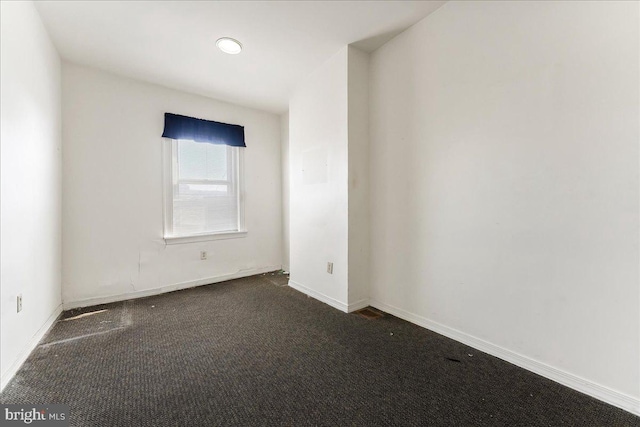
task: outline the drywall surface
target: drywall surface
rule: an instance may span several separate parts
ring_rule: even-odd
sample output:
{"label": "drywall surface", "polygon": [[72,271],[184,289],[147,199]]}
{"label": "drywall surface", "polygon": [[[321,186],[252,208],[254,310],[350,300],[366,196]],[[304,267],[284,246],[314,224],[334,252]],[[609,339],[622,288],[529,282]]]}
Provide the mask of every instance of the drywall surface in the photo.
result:
{"label": "drywall surface", "polygon": [[369,235],[370,229],[369,179],[369,55],[349,45],[348,52],[348,266],[348,298],[350,307],[356,305],[356,309],[366,306],[369,295],[369,258],[370,244]]}
{"label": "drywall surface", "polygon": [[[290,135],[290,273],[291,285],[345,310],[347,305],[348,237],[348,207],[347,184],[348,175],[347,74],[347,47],[345,47],[314,72],[294,93],[289,103]],[[333,274],[327,273],[327,262],[333,262]]]}
{"label": "drywall surface", "polygon": [[[207,283],[221,277],[229,277],[281,267],[281,212],[280,121],[277,115],[241,107],[69,64],[63,63],[63,234],[63,297],[65,305],[77,305],[77,301],[123,295],[138,295],[175,285]],[[195,243],[166,245],[163,238],[162,135],[164,112],[168,112],[245,126],[247,146],[244,155],[246,237]],[[200,250],[208,251],[208,260],[200,261]]]}
{"label": "drywall surface", "polygon": [[639,4],[635,2],[451,2],[371,54],[371,256],[372,300],[524,356],[637,401],[640,396],[639,263]]}
{"label": "drywall surface", "polygon": [[289,232],[289,224],[290,220],[289,211],[290,210],[289,203],[290,172],[289,149],[289,114],[288,112],[280,116],[281,124],[281,158],[282,180],[282,267],[285,271],[289,271],[290,262],[289,261],[290,256],[289,243],[290,239]]}
{"label": "drywall surface", "polygon": [[[1,138],[1,222],[0,226],[1,246],[0,270],[1,306],[0,360],[3,387],[36,344],[39,334],[59,311],[61,303],[61,148],[60,59],[48,35],[32,2],[1,2],[1,26]],[[22,295],[23,302],[22,312],[17,312],[17,295]]]}

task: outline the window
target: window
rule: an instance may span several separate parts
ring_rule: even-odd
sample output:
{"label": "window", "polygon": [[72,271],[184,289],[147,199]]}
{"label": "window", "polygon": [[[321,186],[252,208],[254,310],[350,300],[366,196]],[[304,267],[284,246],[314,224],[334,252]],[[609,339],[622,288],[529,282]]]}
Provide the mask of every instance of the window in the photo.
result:
{"label": "window", "polygon": [[168,243],[182,243],[220,238],[241,237],[245,234],[243,219],[242,192],[242,148],[186,140],[164,139],[165,163],[165,238]]}

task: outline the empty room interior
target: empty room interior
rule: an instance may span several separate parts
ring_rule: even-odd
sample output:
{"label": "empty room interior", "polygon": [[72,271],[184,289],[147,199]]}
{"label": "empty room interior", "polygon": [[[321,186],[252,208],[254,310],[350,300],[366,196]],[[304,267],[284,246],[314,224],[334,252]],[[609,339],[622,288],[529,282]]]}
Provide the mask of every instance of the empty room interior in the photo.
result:
{"label": "empty room interior", "polygon": [[0,348],[2,425],[165,426],[640,426],[640,1],[404,1],[1,1],[1,109]]}

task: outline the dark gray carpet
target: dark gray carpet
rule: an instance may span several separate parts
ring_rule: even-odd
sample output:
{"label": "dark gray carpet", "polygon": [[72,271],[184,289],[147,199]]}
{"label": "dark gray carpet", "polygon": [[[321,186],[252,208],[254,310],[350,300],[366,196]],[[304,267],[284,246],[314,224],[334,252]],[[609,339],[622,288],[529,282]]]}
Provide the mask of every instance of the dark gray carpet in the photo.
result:
{"label": "dark gray carpet", "polygon": [[[356,314],[345,314],[285,286],[286,277],[268,274],[136,300],[65,312],[0,397],[2,403],[62,403],[71,405],[71,424],[75,426],[372,426],[640,426],[640,418],[422,328],[388,315],[371,320]],[[70,320],[75,315],[100,309],[108,311]]]}

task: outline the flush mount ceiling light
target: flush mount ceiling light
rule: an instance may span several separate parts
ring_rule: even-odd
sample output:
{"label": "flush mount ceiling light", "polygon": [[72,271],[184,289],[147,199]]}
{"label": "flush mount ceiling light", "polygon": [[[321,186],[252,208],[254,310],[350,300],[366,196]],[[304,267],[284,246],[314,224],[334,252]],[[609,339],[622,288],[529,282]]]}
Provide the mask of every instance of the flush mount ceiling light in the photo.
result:
{"label": "flush mount ceiling light", "polygon": [[216,41],[217,47],[222,51],[229,54],[237,54],[241,52],[242,46],[240,42],[234,39],[227,37],[222,37]]}

